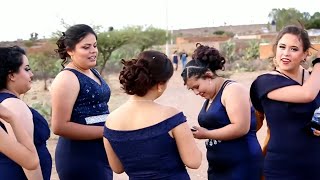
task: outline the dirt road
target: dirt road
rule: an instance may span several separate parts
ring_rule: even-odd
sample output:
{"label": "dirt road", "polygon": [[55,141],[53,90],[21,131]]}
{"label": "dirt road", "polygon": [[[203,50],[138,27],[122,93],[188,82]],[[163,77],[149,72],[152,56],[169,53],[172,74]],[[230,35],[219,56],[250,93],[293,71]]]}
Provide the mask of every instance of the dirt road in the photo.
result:
{"label": "dirt road", "polygon": [[[197,120],[197,116],[200,109],[204,100],[203,98],[194,95],[192,91],[188,91],[185,86],[184,88],[183,82],[180,76],[180,71],[178,70],[173,76],[168,85],[168,87],[164,94],[157,100],[157,102],[175,107],[180,110],[183,111],[187,118],[190,126],[194,125],[198,125]],[[203,157],[202,164],[200,168],[196,170],[188,169],[188,171],[192,180],[196,180],[207,179],[206,170],[207,172],[207,164],[205,154],[206,156],[206,150],[204,144],[204,140],[196,140],[199,147],[203,153]],[[229,78],[245,84],[249,89],[250,85],[255,77],[262,72],[258,72],[256,73],[236,73]],[[113,96],[124,96],[118,99],[111,98],[111,104],[115,106],[110,109],[114,109],[123,102],[128,98],[121,93],[117,91],[111,95]],[[56,138],[52,138],[49,142],[48,145],[53,158],[54,158],[54,151],[57,140]],[[114,174],[114,180],[127,180],[128,176],[125,174],[117,175],[119,174]],[[265,126],[258,132],[258,136],[260,143],[265,135]],[[55,169],[53,165],[52,180],[58,180],[58,178]],[[115,79],[110,79],[109,81],[117,83],[116,77]],[[119,85],[113,85],[113,88],[119,88]]]}

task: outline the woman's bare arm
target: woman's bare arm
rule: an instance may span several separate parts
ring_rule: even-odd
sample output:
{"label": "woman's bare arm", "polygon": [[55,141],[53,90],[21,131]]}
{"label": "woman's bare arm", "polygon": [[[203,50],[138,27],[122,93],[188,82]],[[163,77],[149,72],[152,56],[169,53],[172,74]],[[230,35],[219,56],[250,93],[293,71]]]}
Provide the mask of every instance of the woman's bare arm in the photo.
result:
{"label": "woman's bare arm", "polygon": [[16,137],[17,141],[16,141],[12,138],[1,128],[0,129],[0,152],[1,152],[11,159],[24,168],[29,170],[33,170],[37,168],[39,165],[39,158],[35,147],[31,138],[23,127],[18,121],[16,116],[9,110],[0,104],[0,118],[4,121],[5,121],[10,124]]}

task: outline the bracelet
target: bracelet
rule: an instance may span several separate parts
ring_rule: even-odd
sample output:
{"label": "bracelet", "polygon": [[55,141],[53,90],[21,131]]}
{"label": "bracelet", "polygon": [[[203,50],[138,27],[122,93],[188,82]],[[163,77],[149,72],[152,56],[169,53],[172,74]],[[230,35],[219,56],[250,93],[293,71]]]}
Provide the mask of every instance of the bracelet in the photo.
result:
{"label": "bracelet", "polygon": [[316,63],[320,63],[320,58],[317,58],[312,61],[312,65],[313,67]]}

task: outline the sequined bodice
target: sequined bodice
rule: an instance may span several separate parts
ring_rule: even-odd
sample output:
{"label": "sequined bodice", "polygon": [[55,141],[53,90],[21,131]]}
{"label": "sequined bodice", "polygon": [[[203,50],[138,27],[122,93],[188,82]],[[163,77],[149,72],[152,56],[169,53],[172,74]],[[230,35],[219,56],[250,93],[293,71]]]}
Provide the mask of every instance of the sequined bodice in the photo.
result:
{"label": "sequined bodice", "polygon": [[78,71],[70,68],[66,68],[65,70],[72,71],[77,77],[79,81],[80,86],[80,90],[77,98],[74,105],[71,117],[71,121],[82,124],[93,125],[103,125],[106,119],[106,115],[109,114],[108,103],[110,96],[111,92],[109,87],[95,69],[90,69],[94,74],[101,81],[101,85],[89,77]]}

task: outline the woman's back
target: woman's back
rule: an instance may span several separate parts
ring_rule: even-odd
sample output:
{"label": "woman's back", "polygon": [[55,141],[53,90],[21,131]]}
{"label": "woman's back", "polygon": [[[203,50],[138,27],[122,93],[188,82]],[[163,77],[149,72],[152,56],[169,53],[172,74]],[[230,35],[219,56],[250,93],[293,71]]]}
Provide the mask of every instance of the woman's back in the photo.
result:
{"label": "woman's back", "polygon": [[114,112],[111,117],[108,117],[104,133],[104,135],[108,140],[119,159],[122,163],[125,171],[131,179],[190,179],[186,171],[185,166],[181,159],[175,140],[172,136],[171,130],[178,126],[186,121],[185,117],[182,112],[178,113],[172,108],[165,107],[152,102],[139,102],[140,106],[135,106],[135,102],[131,102],[129,101]]}

